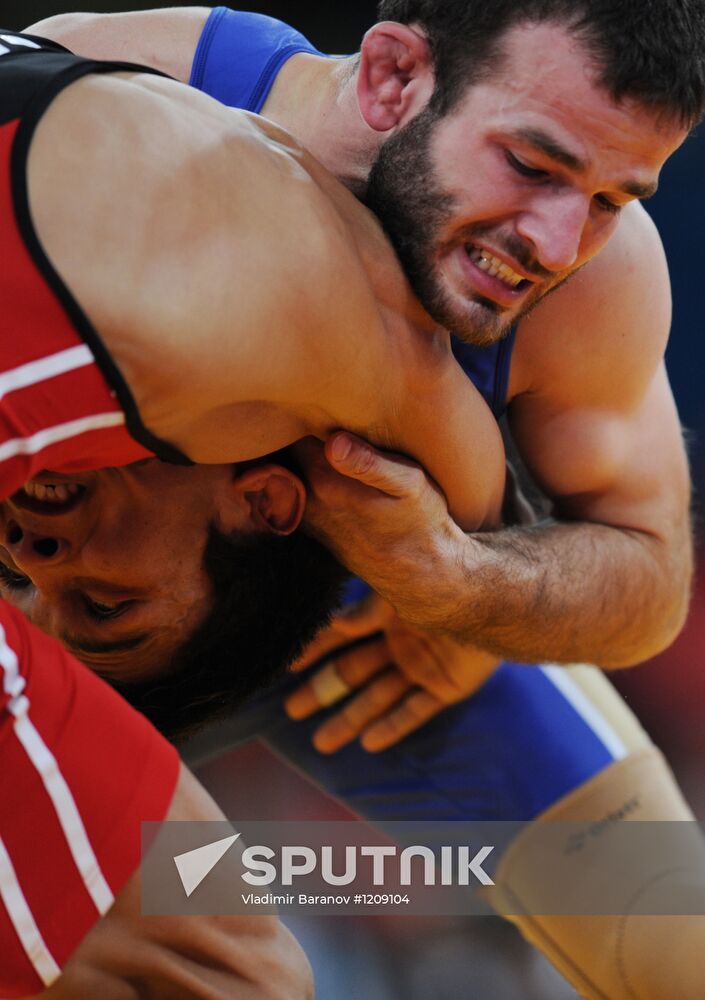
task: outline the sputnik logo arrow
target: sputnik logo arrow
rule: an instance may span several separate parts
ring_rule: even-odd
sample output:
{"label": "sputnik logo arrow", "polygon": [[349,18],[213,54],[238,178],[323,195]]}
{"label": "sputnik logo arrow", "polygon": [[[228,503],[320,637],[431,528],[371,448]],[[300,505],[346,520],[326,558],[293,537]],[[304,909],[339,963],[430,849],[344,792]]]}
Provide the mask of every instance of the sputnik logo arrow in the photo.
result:
{"label": "sputnik logo arrow", "polygon": [[240,835],[239,833],[173,857],[186,895],[190,896],[220,860]]}

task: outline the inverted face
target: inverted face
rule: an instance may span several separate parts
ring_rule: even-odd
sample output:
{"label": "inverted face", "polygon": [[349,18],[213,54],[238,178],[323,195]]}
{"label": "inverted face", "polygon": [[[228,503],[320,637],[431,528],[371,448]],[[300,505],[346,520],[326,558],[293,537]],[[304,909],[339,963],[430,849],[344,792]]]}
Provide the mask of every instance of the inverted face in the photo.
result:
{"label": "inverted face", "polygon": [[371,172],[367,200],[387,228],[416,292],[433,317],[465,340],[481,344],[496,341],[520,317],[597,253],[613,233],[624,204],[653,194],[663,162],[686,137],[683,127],[629,101],[618,105],[595,83],[589,58],[580,44],[558,25],[522,25],[507,32],[503,57],[491,77],[474,85],[444,119],[425,110],[385,142]]}
{"label": "inverted face", "polygon": [[73,653],[103,674],[126,680],[144,679],[169,664],[170,655],[199,624],[207,612],[210,600],[209,584],[201,566],[208,525],[218,514],[218,503],[233,481],[232,466],[174,467],[152,460],[121,468],[71,475],[44,473],[0,506],[0,593],[45,631],[60,638]]}

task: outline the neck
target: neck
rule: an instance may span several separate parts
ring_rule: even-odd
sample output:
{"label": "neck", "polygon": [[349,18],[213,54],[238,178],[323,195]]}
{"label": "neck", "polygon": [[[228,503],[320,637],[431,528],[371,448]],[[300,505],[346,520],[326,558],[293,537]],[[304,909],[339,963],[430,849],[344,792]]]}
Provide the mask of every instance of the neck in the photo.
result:
{"label": "neck", "polygon": [[356,93],[357,71],[354,56],[343,59],[331,59],[306,53],[299,53],[290,58],[279,73],[263,107],[262,114],[287,130],[335,176],[358,195],[364,192],[370,168],[383,137],[366,124],[360,111]]}

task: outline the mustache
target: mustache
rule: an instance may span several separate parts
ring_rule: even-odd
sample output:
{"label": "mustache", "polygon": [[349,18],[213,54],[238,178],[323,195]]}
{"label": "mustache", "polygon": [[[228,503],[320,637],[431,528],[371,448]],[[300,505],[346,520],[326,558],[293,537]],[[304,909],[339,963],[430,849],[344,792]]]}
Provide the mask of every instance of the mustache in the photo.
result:
{"label": "mustache", "polygon": [[458,235],[461,242],[465,244],[472,244],[483,241],[487,237],[491,237],[488,241],[492,247],[505,253],[520,265],[523,270],[534,278],[544,280],[548,280],[556,277],[556,273],[545,268],[538,261],[530,245],[514,233],[506,233],[489,226],[470,225],[460,230]]}

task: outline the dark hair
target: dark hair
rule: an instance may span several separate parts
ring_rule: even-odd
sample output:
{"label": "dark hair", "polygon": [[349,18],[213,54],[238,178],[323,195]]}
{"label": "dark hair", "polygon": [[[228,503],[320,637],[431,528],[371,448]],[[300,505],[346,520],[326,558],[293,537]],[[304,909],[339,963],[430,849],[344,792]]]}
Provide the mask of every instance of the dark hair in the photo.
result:
{"label": "dark hair", "polygon": [[678,118],[684,126],[693,126],[705,111],[705,4],[700,0],[489,0],[379,0],[378,9],[379,19],[419,25],[427,33],[437,82],[430,106],[444,115],[469,85],[487,76],[494,70],[506,31],[521,23],[555,22],[565,25],[580,37],[595,60],[599,83],[606,88],[615,101],[628,97]]}
{"label": "dark hair", "polygon": [[227,715],[250,695],[280,676],[329,618],[338,601],[346,572],[324,546],[299,529],[288,537],[261,533],[225,535],[211,524],[202,561],[212,587],[212,610],[172,659],[169,672],[158,679],[141,682],[113,682],[113,686],[169,739],[185,738],[206,723]]}

